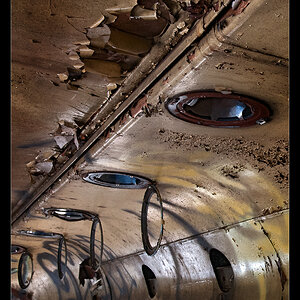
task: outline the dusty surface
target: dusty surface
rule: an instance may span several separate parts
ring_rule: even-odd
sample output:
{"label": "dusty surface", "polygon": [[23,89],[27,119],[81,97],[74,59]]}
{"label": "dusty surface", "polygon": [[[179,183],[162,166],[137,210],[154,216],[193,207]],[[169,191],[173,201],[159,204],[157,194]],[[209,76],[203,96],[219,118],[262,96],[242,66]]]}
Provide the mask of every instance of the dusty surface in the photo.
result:
{"label": "dusty surface", "polygon": [[163,129],[160,129],[157,136],[160,141],[168,144],[170,149],[184,149],[184,151],[195,151],[195,149],[199,149],[223,155],[230,159],[237,159],[242,161],[241,164],[226,168],[225,167],[221,170],[224,175],[237,179],[239,171],[243,170],[242,162],[249,163],[258,171],[265,171],[281,188],[287,190],[289,181],[288,179],[289,173],[288,167],[289,163],[289,150],[288,141],[280,139],[264,141],[252,140],[252,141],[243,137],[235,138],[219,136],[220,137],[211,137],[207,135],[191,135]]}

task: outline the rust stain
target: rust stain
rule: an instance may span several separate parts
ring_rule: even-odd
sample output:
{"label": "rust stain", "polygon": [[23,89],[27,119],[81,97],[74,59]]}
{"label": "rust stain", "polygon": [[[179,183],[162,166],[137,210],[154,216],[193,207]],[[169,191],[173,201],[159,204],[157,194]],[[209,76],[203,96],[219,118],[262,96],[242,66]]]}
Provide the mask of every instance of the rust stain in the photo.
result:
{"label": "rust stain", "polygon": [[148,97],[146,94],[145,96],[141,98],[135,103],[134,103],[129,112],[131,116],[132,117],[134,118],[138,113],[142,111],[142,108],[146,106],[147,105],[147,101]]}
{"label": "rust stain", "polygon": [[231,16],[235,16],[241,14],[250,3],[250,0],[242,0],[239,4],[235,9],[231,8],[230,9],[221,19],[220,22],[224,21],[225,20],[229,17]]}
{"label": "rust stain", "polygon": [[29,300],[33,299],[33,293],[28,293],[25,291],[21,290],[17,290],[17,289],[13,287],[11,288],[12,296],[12,300]]}

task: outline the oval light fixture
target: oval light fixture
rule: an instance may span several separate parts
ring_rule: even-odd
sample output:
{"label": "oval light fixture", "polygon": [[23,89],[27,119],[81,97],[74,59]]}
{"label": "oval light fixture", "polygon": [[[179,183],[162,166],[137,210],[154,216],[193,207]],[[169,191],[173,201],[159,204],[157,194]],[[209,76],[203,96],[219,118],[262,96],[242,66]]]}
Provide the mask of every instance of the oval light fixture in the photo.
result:
{"label": "oval light fixture", "polygon": [[[100,267],[102,263],[103,249],[103,231],[101,223],[99,218],[97,216],[93,221],[91,229],[90,238],[90,255],[92,263],[92,267],[95,271],[96,270]],[[100,239],[100,246],[101,247],[97,246],[96,241],[99,241],[99,237]]]}
{"label": "oval light fixture", "polygon": [[269,119],[270,113],[268,108],[259,101],[252,98],[237,94],[224,94],[220,92],[210,91],[199,91],[197,92],[189,92],[168,99],[165,104],[168,111],[174,116],[185,121],[196,124],[201,125],[215,127],[226,127],[230,128],[237,127],[245,127],[257,124],[262,125]]}
{"label": "oval light fixture", "polygon": [[131,174],[121,172],[107,171],[103,171],[101,172],[92,172],[87,174],[83,176],[83,179],[88,182],[98,185],[107,187],[125,189],[142,189],[148,186],[153,183],[149,179],[139,176]]}
{"label": "oval light fixture", "polygon": [[[89,173],[83,176],[83,179],[88,182],[102,186],[123,189],[140,189],[147,188],[144,197],[142,206],[141,221],[142,240],[145,251],[149,255],[155,254],[160,246],[163,233],[163,209],[161,196],[154,182],[149,179],[139,176],[127,173],[108,171],[101,172],[95,172]],[[158,203],[153,202],[154,197],[156,197]]]}

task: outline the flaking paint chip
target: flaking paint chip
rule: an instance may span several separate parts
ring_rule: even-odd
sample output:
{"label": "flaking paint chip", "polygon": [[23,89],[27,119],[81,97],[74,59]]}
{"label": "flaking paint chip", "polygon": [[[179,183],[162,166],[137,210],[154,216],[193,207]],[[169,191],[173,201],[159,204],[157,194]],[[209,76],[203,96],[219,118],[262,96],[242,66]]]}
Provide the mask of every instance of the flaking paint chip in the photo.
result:
{"label": "flaking paint chip", "polygon": [[40,162],[42,163],[37,163],[35,167],[36,167],[36,169],[42,173],[46,173],[46,174],[50,173],[53,167],[53,162]]}
{"label": "flaking paint chip", "polygon": [[76,125],[70,122],[63,120],[61,120],[58,122],[59,126],[55,133],[54,139],[59,148],[61,149],[71,141],[74,140],[74,143],[77,149],[79,148],[79,145],[76,133]]}
{"label": "flaking paint chip", "polygon": [[64,81],[68,80],[68,75],[65,73],[59,73],[58,75],[57,73],[58,79],[59,77],[60,82],[66,82]]}
{"label": "flaking paint chip", "polygon": [[185,22],[183,21],[179,23],[176,27],[179,29],[183,29],[185,26]]}
{"label": "flaking paint chip", "polygon": [[137,19],[152,20],[156,20],[157,18],[157,8],[158,2],[156,2],[151,9],[146,9],[137,4],[132,9],[130,14],[130,18]]}
{"label": "flaking paint chip", "polygon": [[108,42],[110,38],[111,32],[110,28],[106,25],[104,23],[104,25],[99,27],[93,28],[88,29],[87,36],[87,38],[91,41],[91,45],[98,48],[104,48],[105,46]]}
{"label": "flaking paint chip", "polygon": [[87,46],[90,45],[90,41],[88,40],[84,40],[80,41],[74,42],[74,45],[83,45]]}
{"label": "flaking paint chip", "polygon": [[109,83],[107,86],[107,90],[109,91],[113,90],[117,88],[117,84],[115,83]]}
{"label": "flaking paint chip", "polygon": [[27,168],[31,168],[35,166],[36,162],[34,159],[33,161],[31,161],[28,163],[26,165]]}
{"label": "flaking paint chip", "polygon": [[105,17],[102,15],[99,17],[98,18],[91,26],[88,27],[90,28],[94,28],[98,26],[104,21]]}
{"label": "flaking paint chip", "polygon": [[78,60],[79,58],[78,54],[74,51],[71,51],[68,55],[69,59],[72,60]]}
{"label": "flaking paint chip", "polygon": [[178,33],[181,35],[182,35],[186,34],[189,30],[187,27],[185,28]]}
{"label": "flaking paint chip", "polygon": [[73,139],[73,136],[55,136],[54,139],[59,148],[61,149]]}
{"label": "flaking paint chip", "polygon": [[93,55],[94,51],[94,50],[89,48],[85,45],[81,45],[78,50],[79,50],[79,53],[80,57],[84,58],[91,57]]}
{"label": "flaking paint chip", "polygon": [[114,7],[105,9],[105,11],[113,15],[117,15],[125,13],[131,12],[132,8],[132,6],[128,7]]}
{"label": "flaking paint chip", "polygon": [[108,13],[105,15],[105,24],[108,25],[114,23],[117,19],[118,17],[115,15]]}
{"label": "flaking paint chip", "polygon": [[81,61],[76,62],[73,66],[74,68],[79,69],[83,67],[84,67],[84,63]]}

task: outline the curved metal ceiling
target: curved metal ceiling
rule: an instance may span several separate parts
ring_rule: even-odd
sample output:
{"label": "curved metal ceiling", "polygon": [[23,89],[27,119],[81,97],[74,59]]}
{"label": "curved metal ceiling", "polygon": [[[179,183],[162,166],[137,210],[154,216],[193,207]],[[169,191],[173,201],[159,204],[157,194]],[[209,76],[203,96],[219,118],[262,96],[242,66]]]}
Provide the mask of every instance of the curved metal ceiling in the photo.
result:
{"label": "curved metal ceiling", "polygon": [[[25,296],[32,299],[103,299],[198,299],[200,294],[203,299],[289,299],[289,256],[288,242],[289,215],[288,192],[289,143],[288,133],[288,3],[280,1],[243,0],[227,1],[126,1],[115,3],[83,1],[52,1],[47,4],[12,1],[12,246],[12,294],[17,300]],[[196,125],[175,118],[165,107],[168,99],[184,93],[209,90],[226,95],[240,94],[262,100],[272,112],[267,122],[239,128],[218,128]],[[149,179],[150,184],[137,189],[119,189],[115,187],[92,184],[84,179],[87,173],[129,174],[135,178]],[[20,233],[60,233],[65,243]],[[106,176],[103,180],[110,183],[121,180],[121,184],[133,184],[132,179]],[[32,257],[33,276],[30,271],[30,261],[23,254]],[[149,21],[157,24],[150,28]]]}

